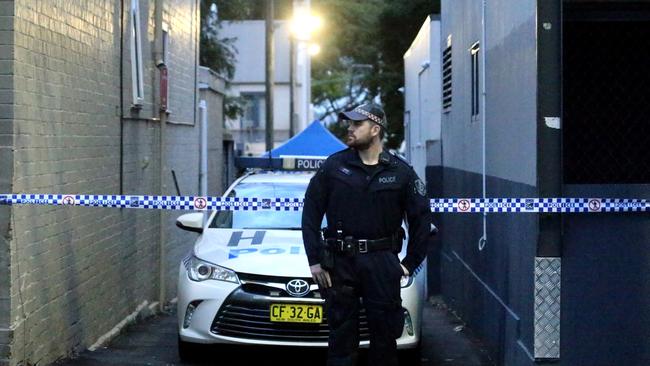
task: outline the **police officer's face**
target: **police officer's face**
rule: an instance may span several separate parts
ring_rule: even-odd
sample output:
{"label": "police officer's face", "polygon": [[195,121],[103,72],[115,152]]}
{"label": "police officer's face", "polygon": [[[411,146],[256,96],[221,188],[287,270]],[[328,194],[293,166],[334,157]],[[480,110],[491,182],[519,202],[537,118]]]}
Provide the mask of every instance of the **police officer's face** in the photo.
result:
{"label": "police officer's face", "polygon": [[379,126],[367,120],[363,121],[345,121],[348,125],[347,131],[348,131],[346,142],[347,146],[360,150],[365,150],[373,143],[373,139],[378,135]]}

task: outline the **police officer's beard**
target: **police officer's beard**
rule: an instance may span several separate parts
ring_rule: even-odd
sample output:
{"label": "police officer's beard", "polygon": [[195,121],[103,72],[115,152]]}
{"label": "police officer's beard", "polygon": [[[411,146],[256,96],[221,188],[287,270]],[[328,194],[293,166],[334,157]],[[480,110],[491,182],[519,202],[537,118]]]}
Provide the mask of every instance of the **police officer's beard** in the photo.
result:
{"label": "police officer's beard", "polygon": [[352,139],[348,138],[346,143],[348,146],[357,150],[367,150],[372,144],[372,137],[369,137],[365,139],[353,138]]}

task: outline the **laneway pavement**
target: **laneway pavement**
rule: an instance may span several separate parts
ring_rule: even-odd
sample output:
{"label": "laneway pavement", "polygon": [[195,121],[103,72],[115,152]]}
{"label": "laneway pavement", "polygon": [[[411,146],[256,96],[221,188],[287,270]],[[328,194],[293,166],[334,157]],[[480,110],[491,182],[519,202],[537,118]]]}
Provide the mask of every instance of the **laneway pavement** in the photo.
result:
{"label": "laneway pavement", "polygon": [[[176,321],[175,313],[171,312],[152,317],[129,327],[106,347],[93,352],[86,351],[74,359],[59,361],[56,366],[152,365],[156,366],[186,365],[259,366],[261,359],[265,365],[297,366],[325,366],[325,352],[291,348],[262,348],[258,347],[220,348],[211,347],[206,349],[205,354],[195,363],[183,363],[178,359],[177,348]],[[423,339],[421,361],[421,366],[484,366],[493,365],[486,352],[463,323],[450,313],[440,299],[432,298],[424,308]]]}

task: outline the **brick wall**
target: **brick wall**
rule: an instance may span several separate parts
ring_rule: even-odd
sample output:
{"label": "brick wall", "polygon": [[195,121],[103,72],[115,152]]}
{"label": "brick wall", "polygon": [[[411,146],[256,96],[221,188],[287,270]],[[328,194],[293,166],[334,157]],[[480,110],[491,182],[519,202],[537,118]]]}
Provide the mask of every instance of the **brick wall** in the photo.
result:
{"label": "brick wall", "polygon": [[[14,12],[13,1],[0,1],[0,173],[0,192],[11,192],[13,173],[13,68],[13,16]],[[10,226],[11,208],[7,206],[0,206],[0,366],[8,363],[11,339],[10,322],[10,266],[9,260],[11,231]]]}
{"label": "brick wall", "polygon": [[[130,1],[124,0],[124,48],[120,55],[121,28],[120,2],[111,0],[89,0],[78,2],[63,0],[20,0],[15,2],[13,77],[13,99],[8,102],[13,111],[13,157],[0,156],[0,168],[7,161],[13,161],[13,192],[119,194],[121,185],[125,194],[155,194],[161,191],[161,166],[165,165],[163,193],[175,194],[170,172],[175,169],[184,194],[195,194],[198,186],[198,131],[195,119],[194,98],[196,77],[195,58],[197,30],[198,15],[196,1],[165,0],[163,19],[169,24],[171,41],[170,84],[171,111],[163,143],[167,163],[160,163],[160,125],[157,107],[157,70],[151,58],[155,30],[154,1],[140,0],[145,96],[142,109],[131,109],[131,83],[128,21]],[[158,301],[159,250],[161,213],[154,211],[100,208],[29,206],[13,206],[13,235],[11,242],[11,327],[14,331],[11,349],[11,363],[45,364],[87,348],[145,301]],[[163,214],[165,245],[166,301],[175,296],[175,279],[180,258],[190,247],[194,235],[176,229],[172,223],[179,212]],[[123,132],[123,178],[120,182],[120,128]],[[4,127],[0,127],[0,150],[2,146]],[[3,339],[0,315],[0,353]],[[0,272],[3,247],[0,241]],[[0,281],[0,310],[3,287]],[[120,71],[120,56],[125,60]]]}

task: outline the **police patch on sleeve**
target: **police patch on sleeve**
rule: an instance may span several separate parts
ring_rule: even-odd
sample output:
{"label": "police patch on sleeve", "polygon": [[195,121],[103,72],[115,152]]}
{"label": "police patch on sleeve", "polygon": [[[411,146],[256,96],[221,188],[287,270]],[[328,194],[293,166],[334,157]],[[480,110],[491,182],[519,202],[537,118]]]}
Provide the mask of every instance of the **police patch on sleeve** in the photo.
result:
{"label": "police patch on sleeve", "polygon": [[414,192],[422,196],[426,196],[426,186],[422,180],[418,178],[414,183]]}

